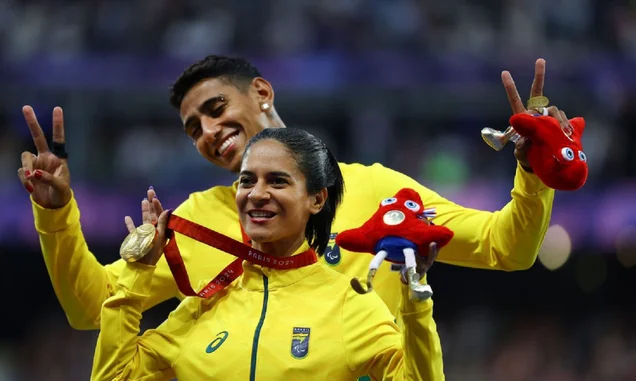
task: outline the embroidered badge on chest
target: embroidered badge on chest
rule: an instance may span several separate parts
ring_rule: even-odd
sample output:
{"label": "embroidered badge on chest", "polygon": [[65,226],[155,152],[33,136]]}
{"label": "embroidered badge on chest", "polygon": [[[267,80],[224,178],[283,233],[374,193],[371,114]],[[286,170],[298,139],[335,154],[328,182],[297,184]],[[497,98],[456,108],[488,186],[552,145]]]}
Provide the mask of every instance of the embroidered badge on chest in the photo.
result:
{"label": "embroidered badge on chest", "polygon": [[329,245],[325,251],[324,256],[325,261],[330,265],[336,265],[340,263],[341,259],[341,254],[339,246],[335,244],[335,239],[338,233],[332,233],[330,237]]}
{"label": "embroidered badge on chest", "polygon": [[291,354],[294,358],[299,359],[305,358],[308,354],[309,345],[310,339],[310,328],[294,327],[292,336],[291,345]]}

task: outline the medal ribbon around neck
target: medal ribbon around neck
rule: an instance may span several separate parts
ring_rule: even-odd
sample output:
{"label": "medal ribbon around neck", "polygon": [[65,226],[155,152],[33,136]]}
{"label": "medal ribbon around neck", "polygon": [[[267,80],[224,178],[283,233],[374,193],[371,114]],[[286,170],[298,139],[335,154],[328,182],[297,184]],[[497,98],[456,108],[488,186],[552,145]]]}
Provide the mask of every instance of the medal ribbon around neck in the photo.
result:
{"label": "medal ribbon around neck", "polygon": [[[311,249],[290,257],[276,257],[272,255],[255,249],[249,246],[250,240],[241,226],[241,231],[243,239],[243,243],[176,215],[170,214],[167,226],[167,236],[170,240],[164,249],[165,256],[174,278],[181,293],[187,296],[196,296],[207,299],[230,284],[243,273],[242,263],[244,260],[264,267],[281,270],[295,269],[307,266],[317,262],[317,257],[315,251]],[[227,253],[237,258],[203,288],[198,292],[193,289],[182,257],[179,250],[174,232],[177,232]]]}

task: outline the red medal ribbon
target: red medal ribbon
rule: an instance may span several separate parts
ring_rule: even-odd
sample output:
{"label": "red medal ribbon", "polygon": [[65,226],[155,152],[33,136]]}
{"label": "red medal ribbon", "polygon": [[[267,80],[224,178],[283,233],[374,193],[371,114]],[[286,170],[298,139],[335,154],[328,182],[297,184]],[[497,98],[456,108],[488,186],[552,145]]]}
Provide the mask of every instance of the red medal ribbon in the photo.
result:
{"label": "red medal ribbon", "polygon": [[[248,245],[249,239],[241,227],[244,244],[238,241],[181,217],[170,214],[167,226],[167,235],[170,240],[164,249],[164,253],[169,266],[181,293],[187,296],[197,296],[208,299],[228,285],[241,275],[243,271],[242,264],[243,260],[265,267],[282,270],[301,268],[317,262],[317,257],[313,249],[308,250],[297,255],[282,258],[273,256],[255,249]],[[201,291],[197,292],[192,288],[185,265],[178,248],[174,232],[177,232],[237,257],[234,261],[204,287]]]}

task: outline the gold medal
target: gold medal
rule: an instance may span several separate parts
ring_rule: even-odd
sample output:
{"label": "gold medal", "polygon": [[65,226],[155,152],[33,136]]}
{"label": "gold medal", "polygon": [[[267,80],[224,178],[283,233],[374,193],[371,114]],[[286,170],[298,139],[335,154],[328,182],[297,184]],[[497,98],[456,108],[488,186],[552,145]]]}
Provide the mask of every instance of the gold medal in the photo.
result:
{"label": "gold medal", "polygon": [[535,97],[531,97],[527,102],[527,109],[529,109],[540,110],[540,109],[548,106],[549,104],[549,100],[547,97],[543,96],[539,96]]}
{"label": "gold medal", "polygon": [[139,226],[125,238],[120,248],[120,255],[126,262],[134,262],[144,257],[152,248],[154,244],[156,234],[156,230],[154,225],[146,223]]}
{"label": "gold medal", "polygon": [[397,210],[393,210],[384,214],[383,218],[383,222],[388,225],[397,225],[401,223],[405,220],[405,216],[403,212]]}

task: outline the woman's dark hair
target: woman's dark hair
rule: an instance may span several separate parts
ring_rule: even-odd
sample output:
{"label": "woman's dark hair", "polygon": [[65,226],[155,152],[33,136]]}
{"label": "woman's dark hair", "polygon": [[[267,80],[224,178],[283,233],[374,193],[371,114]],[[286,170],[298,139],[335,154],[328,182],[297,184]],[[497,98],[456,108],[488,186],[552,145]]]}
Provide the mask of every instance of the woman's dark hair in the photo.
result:
{"label": "woman's dark hair", "polygon": [[266,128],[250,139],[245,150],[244,157],[248,154],[250,147],[257,142],[269,139],[274,140],[282,144],[294,158],[300,170],[306,178],[308,194],[317,194],[322,188],[327,188],[327,199],[321,211],[315,215],[310,216],[305,231],[305,236],[310,246],[321,256],[325,251],[330,238],[331,228],[337,208],[342,200],[344,189],[344,180],[336,158],[322,141],[304,130],[291,128]]}

